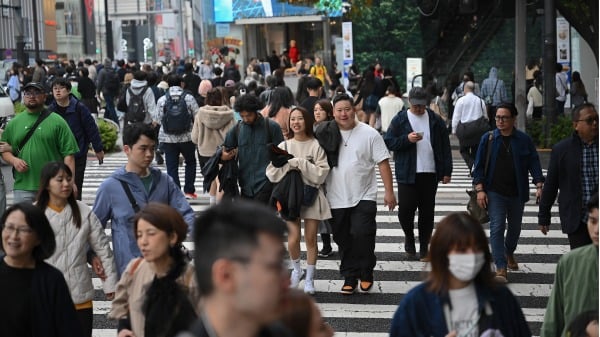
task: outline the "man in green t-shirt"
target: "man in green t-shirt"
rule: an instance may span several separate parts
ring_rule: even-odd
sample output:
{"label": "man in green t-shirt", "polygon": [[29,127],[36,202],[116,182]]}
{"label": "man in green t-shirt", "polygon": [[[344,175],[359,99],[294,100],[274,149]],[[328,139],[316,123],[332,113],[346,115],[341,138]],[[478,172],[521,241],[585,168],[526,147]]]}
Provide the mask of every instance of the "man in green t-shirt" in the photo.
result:
{"label": "man in green t-shirt", "polygon": [[[42,168],[47,162],[63,160],[75,175],[75,165],[74,154],[79,151],[78,145],[74,136],[65,120],[60,116],[54,113],[46,112],[44,105],[46,97],[46,91],[42,83],[32,82],[23,87],[23,100],[26,111],[15,116],[7,125],[0,139],[1,143],[0,150],[3,159],[14,167],[14,202],[33,201],[39,187],[39,181]],[[47,114],[46,118],[38,125],[27,142],[21,145],[27,134],[39,118]],[[9,143],[12,151],[4,147]],[[72,181],[76,181],[74,175]]]}

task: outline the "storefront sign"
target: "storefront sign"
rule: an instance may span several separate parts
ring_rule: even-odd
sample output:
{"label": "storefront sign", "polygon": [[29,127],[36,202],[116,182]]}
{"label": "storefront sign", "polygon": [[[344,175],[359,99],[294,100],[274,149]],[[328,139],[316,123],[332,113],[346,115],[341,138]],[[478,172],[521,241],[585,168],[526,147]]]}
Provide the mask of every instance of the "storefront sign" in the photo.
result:
{"label": "storefront sign", "polygon": [[[422,75],[422,58],[406,58],[406,77],[407,83],[406,87],[408,93],[413,86],[417,87],[422,87],[422,76],[416,76],[418,75]],[[414,78],[414,83],[412,82]]]}

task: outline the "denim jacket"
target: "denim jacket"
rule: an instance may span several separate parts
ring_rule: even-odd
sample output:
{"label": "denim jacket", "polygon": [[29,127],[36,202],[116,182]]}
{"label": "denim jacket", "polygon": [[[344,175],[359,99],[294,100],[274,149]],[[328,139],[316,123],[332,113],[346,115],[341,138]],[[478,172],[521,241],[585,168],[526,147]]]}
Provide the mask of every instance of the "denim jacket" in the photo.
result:
{"label": "denim jacket", "polygon": [[[545,180],[542,172],[538,154],[531,138],[523,132],[515,128],[511,137],[511,143],[512,153],[519,199],[524,203],[529,200],[528,173],[533,177],[532,182],[536,184]],[[488,191],[493,179],[498,153],[502,145],[502,137],[499,130],[495,129],[493,134],[489,164],[487,173],[484,177],[484,173],[489,134],[484,134],[481,139],[474,164],[473,175],[473,186],[482,183],[485,190]]]}

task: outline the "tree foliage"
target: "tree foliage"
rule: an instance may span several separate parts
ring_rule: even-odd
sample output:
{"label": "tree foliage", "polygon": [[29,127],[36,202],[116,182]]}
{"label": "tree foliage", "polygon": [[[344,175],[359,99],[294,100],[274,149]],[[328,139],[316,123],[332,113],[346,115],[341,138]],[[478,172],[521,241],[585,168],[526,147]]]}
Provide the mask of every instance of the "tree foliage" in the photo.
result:
{"label": "tree foliage", "polygon": [[361,71],[378,62],[384,67],[391,69],[403,91],[405,90],[406,66],[405,58],[410,57],[423,57],[423,46],[419,21],[419,13],[412,0],[387,0],[373,1],[372,6],[364,5],[365,0],[353,0],[352,14],[353,28],[354,61]]}

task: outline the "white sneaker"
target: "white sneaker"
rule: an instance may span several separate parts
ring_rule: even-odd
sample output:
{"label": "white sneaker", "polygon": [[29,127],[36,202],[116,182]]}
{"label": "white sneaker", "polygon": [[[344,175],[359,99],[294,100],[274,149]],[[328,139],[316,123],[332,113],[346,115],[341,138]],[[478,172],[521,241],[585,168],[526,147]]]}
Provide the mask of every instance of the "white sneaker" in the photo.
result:
{"label": "white sneaker", "polygon": [[314,295],[315,293],[314,281],[312,280],[306,279],[304,285],[304,291],[305,293],[310,295]]}
{"label": "white sneaker", "polygon": [[297,288],[300,282],[304,276],[304,272],[301,268],[300,272],[295,269],[293,269],[290,278],[290,288]]}

